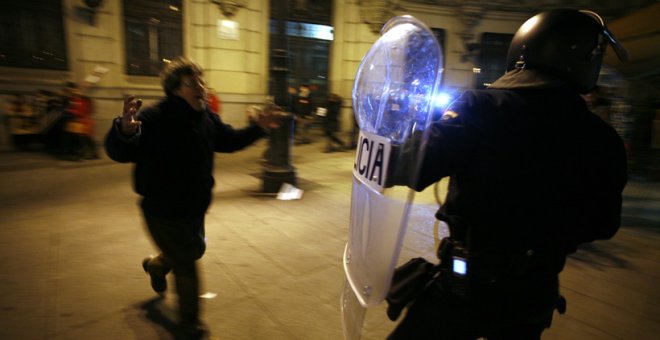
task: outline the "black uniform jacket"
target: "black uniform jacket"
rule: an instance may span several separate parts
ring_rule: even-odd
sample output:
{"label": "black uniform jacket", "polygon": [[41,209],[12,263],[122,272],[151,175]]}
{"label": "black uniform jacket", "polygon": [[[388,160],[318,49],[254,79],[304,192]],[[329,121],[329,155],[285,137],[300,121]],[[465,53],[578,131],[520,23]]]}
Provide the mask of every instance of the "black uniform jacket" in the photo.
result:
{"label": "black uniform jacket", "polygon": [[627,164],[623,142],[614,129],[593,113],[589,112],[583,99],[566,85],[551,77],[528,70],[508,72],[488,89],[467,91],[455,102],[437,123],[432,124],[417,188],[419,190],[446,176],[451,176],[448,195],[438,214],[439,218],[449,222],[453,236],[460,240],[469,240],[473,249],[544,249],[558,246],[567,253],[573,252],[579,243],[611,238],[619,228],[622,199],[621,195],[627,179]]}
{"label": "black uniform jacket", "polygon": [[218,115],[207,109],[203,112],[196,111],[186,102],[177,96],[170,96],[157,104],[141,111],[137,118],[142,122],[140,134],[132,137],[124,137],[119,130],[120,120],[116,119],[105,140],[106,151],[110,158],[119,162],[134,162],[134,190],[143,197],[141,204],[145,212],[162,217],[175,217],[180,218],[197,217],[205,213],[211,201],[211,192],[213,185],[214,152],[234,152],[251,144],[264,135],[260,127],[254,125],[241,129],[235,129],[223,123]]}

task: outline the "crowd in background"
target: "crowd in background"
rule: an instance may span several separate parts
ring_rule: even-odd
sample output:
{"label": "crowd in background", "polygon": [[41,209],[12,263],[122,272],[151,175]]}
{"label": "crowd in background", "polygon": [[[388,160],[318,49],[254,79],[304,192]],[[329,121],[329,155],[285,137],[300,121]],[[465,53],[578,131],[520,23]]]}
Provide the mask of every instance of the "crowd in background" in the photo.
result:
{"label": "crowd in background", "polygon": [[[94,128],[94,109],[93,100],[84,94],[85,87],[72,82],[65,82],[59,92],[39,90],[34,95],[22,94],[12,94],[7,100],[1,123],[5,140],[2,144],[14,150],[44,152],[59,159],[73,161],[98,158],[97,143],[93,138]],[[295,115],[295,124],[294,139],[296,144],[306,144],[319,141],[319,136],[325,140],[322,152],[334,152],[354,148],[357,137],[357,126],[353,120],[353,127],[349,133],[349,140],[344,141],[338,135],[340,128],[339,118],[343,100],[338,94],[324,92],[315,85],[302,84],[298,88],[292,87],[288,89],[291,99],[290,111]],[[213,91],[209,91],[208,106],[220,115],[221,101]],[[321,132],[320,136],[314,132]]]}
{"label": "crowd in background", "polygon": [[18,94],[11,95],[4,114],[2,124],[9,143],[13,149],[19,150],[42,151],[60,159],[73,161],[98,158],[97,148],[93,136],[94,126],[92,116],[94,111],[93,102],[88,96],[84,95],[83,90],[78,84],[71,82],[66,82],[59,93],[39,89],[33,96]]}
{"label": "crowd in background", "polygon": [[[66,82],[58,93],[46,90],[38,90],[34,95],[14,94],[9,97],[0,126],[4,130],[5,144],[16,150],[42,151],[60,159],[74,161],[98,158],[97,145],[93,138],[94,126],[92,117],[94,113],[93,101],[84,94],[85,87],[72,82]],[[325,141],[322,152],[334,152],[355,148],[358,129],[354,119],[348,132],[349,140],[344,141],[338,135],[340,128],[339,120],[343,99],[337,94],[324,92],[315,85],[302,84],[298,88],[290,87],[289,92],[291,99],[290,111],[295,115],[294,139],[296,144],[308,144],[316,141],[314,131],[321,131]],[[597,88],[594,92],[584,98],[594,113],[615,127],[629,147],[631,130],[629,120],[622,119],[629,116],[615,109],[620,106]],[[220,115],[221,101],[213,91],[209,91],[208,106]]]}
{"label": "crowd in background", "polygon": [[337,135],[340,129],[339,118],[342,106],[343,100],[338,94],[325,92],[315,85],[301,84],[298,88],[290,87],[288,92],[291,97],[291,110],[295,117],[295,130],[294,132],[296,144],[308,144],[313,142],[313,129],[319,127],[326,139],[325,147],[322,152],[334,152],[354,148],[356,143],[357,135],[357,126],[354,121],[353,127],[350,132],[350,141],[343,141]]}

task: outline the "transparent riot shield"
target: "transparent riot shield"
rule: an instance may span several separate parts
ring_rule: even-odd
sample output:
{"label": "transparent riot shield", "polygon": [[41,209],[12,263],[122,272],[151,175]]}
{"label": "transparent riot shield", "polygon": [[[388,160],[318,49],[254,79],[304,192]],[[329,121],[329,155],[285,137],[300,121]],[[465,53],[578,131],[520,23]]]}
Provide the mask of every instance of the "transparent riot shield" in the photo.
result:
{"label": "transparent riot shield", "polygon": [[[360,129],[353,174],[349,235],[343,258],[346,281],[341,300],[341,305],[344,334],[345,339],[359,339],[366,308],[379,304],[386,297],[404,238],[409,210],[415,192],[404,185],[391,185],[387,178],[391,159],[402,160],[398,156],[404,141],[409,147],[411,140],[416,140],[419,145],[413,149],[423,152],[423,138],[411,138],[423,134],[431,119],[433,98],[439,86],[443,68],[442,53],[433,33],[421,22],[410,16],[399,16],[388,21],[381,31],[381,36],[370,49],[359,66],[353,89],[353,109]],[[407,183],[416,183],[420,157],[406,157],[412,164],[405,164]]]}

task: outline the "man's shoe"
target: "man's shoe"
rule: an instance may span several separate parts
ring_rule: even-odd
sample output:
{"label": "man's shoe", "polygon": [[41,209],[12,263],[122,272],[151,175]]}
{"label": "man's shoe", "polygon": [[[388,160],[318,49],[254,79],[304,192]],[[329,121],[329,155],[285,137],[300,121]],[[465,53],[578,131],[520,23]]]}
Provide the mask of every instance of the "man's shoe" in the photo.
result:
{"label": "man's shoe", "polygon": [[150,275],[152,289],[157,293],[162,296],[167,288],[167,281],[165,276],[156,274],[153,270],[149,270],[149,262],[154,258],[150,256],[146,258],[142,261],[142,266],[145,272]]}

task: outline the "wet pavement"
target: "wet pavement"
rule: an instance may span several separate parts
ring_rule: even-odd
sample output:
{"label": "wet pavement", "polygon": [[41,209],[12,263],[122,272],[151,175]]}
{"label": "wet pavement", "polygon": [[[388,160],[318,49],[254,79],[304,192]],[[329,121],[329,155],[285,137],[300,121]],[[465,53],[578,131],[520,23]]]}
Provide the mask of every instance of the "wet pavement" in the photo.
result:
{"label": "wet pavement", "polygon": [[[156,251],[146,234],[131,186],[131,165],[110,162],[106,157],[78,162],[59,161],[39,153],[5,153],[0,153],[0,258],[2,277],[0,285],[0,339],[175,339],[175,296],[171,293],[157,300],[141,267],[141,258]],[[294,147],[293,159],[299,186],[304,192],[301,200],[283,201],[259,192],[261,187],[259,159],[266,144],[262,141],[246,151],[217,157],[215,198],[207,216],[208,250],[201,262],[203,277],[203,317],[211,331],[211,339],[255,339],[342,340],[339,302],[343,283],[342,254],[347,238],[353,152],[322,153],[322,142]],[[561,277],[562,293],[568,298],[568,312],[554,319],[552,328],[543,335],[543,339],[657,339],[660,332],[660,166],[659,150],[631,159],[631,180],[625,190],[622,228],[612,240],[592,243],[571,256]],[[400,262],[419,255],[432,260],[436,244],[446,231],[432,219],[437,205],[432,187],[417,195]],[[368,310],[362,339],[383,339],[396,324],[387,320],[384,303]],[[436,188],[442,197],[446,183],[442,182]]]}

